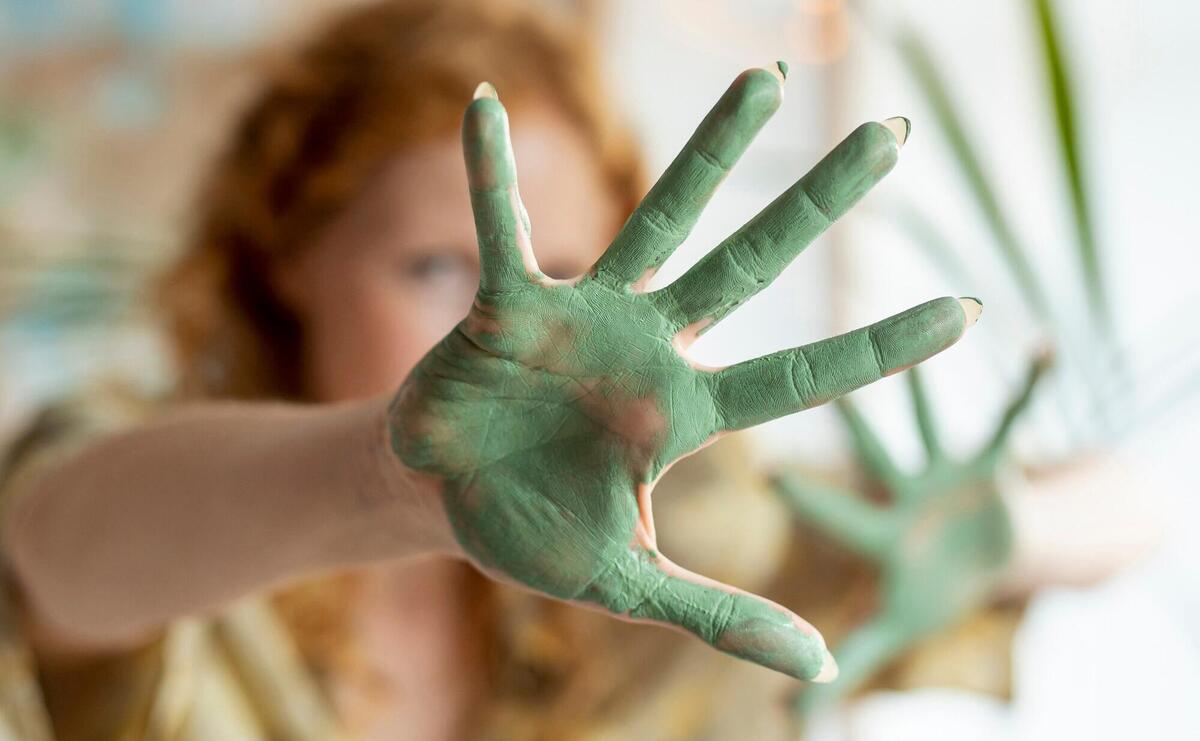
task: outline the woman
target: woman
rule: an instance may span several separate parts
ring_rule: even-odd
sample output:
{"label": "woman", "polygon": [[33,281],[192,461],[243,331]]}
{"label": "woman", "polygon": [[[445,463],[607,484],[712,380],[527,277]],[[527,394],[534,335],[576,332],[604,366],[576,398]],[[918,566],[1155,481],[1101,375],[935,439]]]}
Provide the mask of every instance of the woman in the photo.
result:
{"label": "woman", "polygon": [[[495,673],[487,626],[512,614],[523,597],[490,597],[478,574],[625,618],[680,628],[724,652],[801,679],[828,682],[837,670],[818,633],[780,605],[684,570],[659,553],[649,492],[671,463],[729,432],[820,403],[946,349],[979,315],[974,300],[939,299],[848,335],[721,369],[697,368],[685,355],[691,341],[771,281],[792,258],[890,169],[908,132],[903,118],[863,125],[813,170],[672,286],[647,294],[644,283],[686,236],[713,190],[782,100],[782,70],[751,70],[737,79],[635,211],[638,177],[626,139],[611,120],[580,39],[516,8],[451,3],[396,3],[356,12],[320,38],[253,105],[214,177],[200,234],[166,284],[185,392],[202,400],[116,434],[87,434],[77,425],[59,446],[42,445],[6,487],[5,551],[21,595],[52,721],[60,738],[95,736],[101,722],[124,733],[187,737],[447,737],[552,733],[553,712],[525,725],[495,699],[515,682]],[[481,78],[461,128],[468,178],[463,180],[456,131],[463,101]],[[505,107],[517,118],[512,145],[521,156],[521,194],[517,190]],[[272,607],[238,598],[280,591]]]}

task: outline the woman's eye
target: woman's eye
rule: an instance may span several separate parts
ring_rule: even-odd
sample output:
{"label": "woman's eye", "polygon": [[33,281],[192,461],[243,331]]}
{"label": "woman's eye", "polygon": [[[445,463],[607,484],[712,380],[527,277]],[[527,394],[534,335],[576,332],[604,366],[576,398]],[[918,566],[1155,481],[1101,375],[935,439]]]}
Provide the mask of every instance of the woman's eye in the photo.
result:
{"label": "woman's eye", "polygon": [[476,289],[478,280],[477,269],[473,261],[466,259],[449,250],[414,255],[397,263],[398,278],[411,289],[415,289],[436,298],[444,298],[449,301],[460,302],[463,296],[469,297]]}
{"label": "woman's eye", "polygon": [[449,254],[424,254],[408,260],[401,264],[401,271],[404,277],[421,280],[442,277],[466,271],[467,267],[461,259]]}

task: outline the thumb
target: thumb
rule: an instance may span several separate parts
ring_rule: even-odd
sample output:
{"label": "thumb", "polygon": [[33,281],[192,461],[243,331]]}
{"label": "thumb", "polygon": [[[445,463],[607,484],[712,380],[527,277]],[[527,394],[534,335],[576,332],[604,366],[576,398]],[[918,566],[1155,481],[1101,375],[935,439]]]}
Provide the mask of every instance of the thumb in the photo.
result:
{"label": "thumb", "polygon": [[580,594],[577,599],[598,603],[619,616],[633,620],[658,623],[686,630],[720,651],[803,680],[830,682],[837,677],[837,665],[817,630],[789,610],[769,600],[683,569],[658,553],[638,548],[631,549]]}

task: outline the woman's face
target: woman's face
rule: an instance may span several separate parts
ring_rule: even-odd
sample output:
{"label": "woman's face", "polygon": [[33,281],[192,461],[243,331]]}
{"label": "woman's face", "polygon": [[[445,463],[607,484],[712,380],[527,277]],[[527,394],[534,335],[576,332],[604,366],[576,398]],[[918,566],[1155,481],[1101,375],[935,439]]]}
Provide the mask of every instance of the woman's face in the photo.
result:
{"label": "woman's face", "polygon": [[[395,389],[421,357],[463,318],[471,304],[478,280],[477,246],[459,138],[453,135],[395,157],[309,249],[277,268],[275,279],[287,303],[298,315],[304,330],[303,359],[307,392],[315,401],[337,401],[368,396]],[[561,116],[540,107],[513,114],[512,135],[522,194],[533,226],[533,242],[542,271],[553,277],[571,277],[587,270],[614,235],[624,215],[616,198],[604,184],[598,162],[580,134]]]}

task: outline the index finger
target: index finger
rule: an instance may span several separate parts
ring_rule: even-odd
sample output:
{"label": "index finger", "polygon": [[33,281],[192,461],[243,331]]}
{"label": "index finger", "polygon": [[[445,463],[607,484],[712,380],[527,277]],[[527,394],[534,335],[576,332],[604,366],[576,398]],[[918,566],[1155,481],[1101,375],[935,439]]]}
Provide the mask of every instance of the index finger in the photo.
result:
{"label": "index finger", "polygon": [[705,376],[711,384],[714,401],[721,413],[725,430],[741,429],[821,404],[888,375],[905,370],[954,344],[979,317],[983,305],[978,300],[943,297],[917,306],[874,324],[814,343],[735,364]]}

